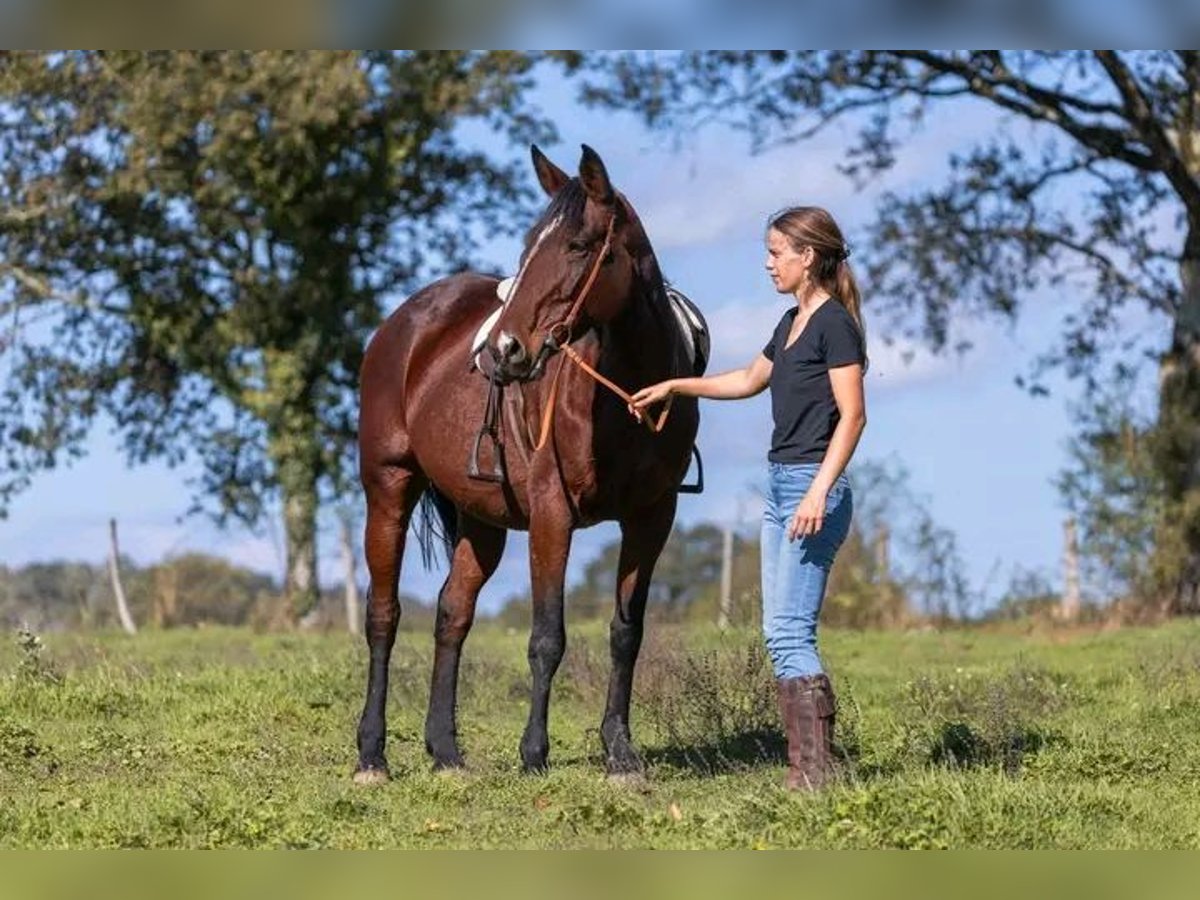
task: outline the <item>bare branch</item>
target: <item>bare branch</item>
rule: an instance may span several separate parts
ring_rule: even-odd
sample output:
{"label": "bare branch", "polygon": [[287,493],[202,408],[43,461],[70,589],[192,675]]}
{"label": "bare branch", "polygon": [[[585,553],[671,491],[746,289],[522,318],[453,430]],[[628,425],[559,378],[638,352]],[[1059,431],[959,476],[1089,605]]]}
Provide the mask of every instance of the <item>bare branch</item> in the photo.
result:
{"label": "bare branch", "polygon": [[1071,108],[1089,114],[1122,117],[1122,109],[1116,104],[1092,101],[1070,94],[1040,86],[1019,77],[1009,69],[1000,51],[988,51],[983,55],[993,61],[993,80],[998,84],[1010,88],[1037,103],[1050,107],[1058,106]]}
{"label": "bare branch", "polygon": [[974,229],[963,227],[963,233],[977,238],[1002,238],[1025,242],[1032,238],[1070,251],[1092,262],[1132,294],[1141,298],[1153,309],[1173,315],[1176,311],[1167,304],[1160,295],[1148,292],[1146,286],[1128,274],[1126,268],[1117,263],[1093,244],[1073,240],[1060,233],[1037,228],[1028,224],[1020,228],[990,228]]}
{"label": "bare branch", "polygon": [[[40,300],[61,303],[66,305],[84,309],[91,309],[116,314],[126,312],[121,308],[98,301],[96,297],[79,291],[73,292],[61,292],[43,277],[11,263],[0,263],[0,275],[7,273],[19,284]],[[23,305],[18,300],[0,308],[0,316]]]}
{"label": "bare branch", "polygon": [[1157,168],[1161,169],[1181,196],[1190,210],[1200,210],[1200,185],[1190,172],[1168,137],[1162,124],[1155,115],[1146,96],[1132,71],[1126,66],[1115,51],[1097,50],[1094,54],[1106,71],[1123,98],[1130,120],[1143,140],[1156,155],[1160,162]]}
{"label": "bare branch", "polygon": [[[1129,145],[1126,131],[1079,120],[1067,109],[1068,105],[1079,107],[1078,103],[1066,104],[1066,95],[1040,88],[1005,71],[1003,79],[990,78],[966,61],[925,51],[899,51],[898,56],[915,60],[938,72],[960,78],[972,93],[1027,118],[1055,125],[1095,152],[1121,160],[1144,171],[1159,171],[1160,167],[1153,155],[1144,153]],[[1017,91],[1018,97],[1005,92],[1005,87]],[[1088,104],[1098,109],[1104,109],[1103,105]]]}
{"label": "bare branch", "polygon": [[52,208],[47,205],[39,205],[39,206],[22,209],[10,209],[0,212],[0,227],[25,224],[44,217]]}
{"label": "bare branch", "polygon": [[817,122],[799,131],[790,132],[773,142],[768,142],[763,149],[769,149],[801,142],[817,135],[844,113],[852,111],[881,106],[885,107],[903,96],[904,90],[896,90],[891,92],[874,94],[870,96],[846,100],[821,111]]}

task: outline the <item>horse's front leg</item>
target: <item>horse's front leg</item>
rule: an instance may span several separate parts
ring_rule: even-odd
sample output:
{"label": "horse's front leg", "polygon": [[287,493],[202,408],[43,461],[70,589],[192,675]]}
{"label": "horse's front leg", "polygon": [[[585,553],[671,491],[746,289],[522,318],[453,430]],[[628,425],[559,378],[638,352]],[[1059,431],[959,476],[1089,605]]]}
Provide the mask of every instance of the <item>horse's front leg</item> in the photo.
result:
{"label": "horse's front leg", "polygon": [[572,533],[572,524],[568,511],[556,507],[534,511],[530,521],[530,546],[532,621],[528,650],[528,658],[532,677],[531,704],[528,722],[520,744],[520,750],[523,767],[526,772],[540,772],[546,769],[549,745],[547,727],[551,683],[565,652],[564,599],[565,574]]}
{"label": "horse's front leg", "polygon": [[672,528],[677,495],[673,492],[652,507],[634,512],[621,520],[622,540],[619,561],[615,610],[610,626],[610,649],[612,665],[605,712],[601,727],[601,735],[606,754],[606,770],[611,777],[642,772],[642,762],[634,748],[630,733],[629,715],[634,671],[642,640],[645,608],[653,570]]}
{"label": "horse's front leg", "polygon": [[494,572],[501,559],[507,535],[506,530],[485,524],[460,513],[458,521],[459,536],[455,548],[450,572],[439,595],[435,631],[435,651],[429,703],[425,729],[426,750],[432,755],[435,769],[462,767],[463,761],[457,738],[456,705],[459,665],[462,647],[473,622],[477,598],[482,587]]}

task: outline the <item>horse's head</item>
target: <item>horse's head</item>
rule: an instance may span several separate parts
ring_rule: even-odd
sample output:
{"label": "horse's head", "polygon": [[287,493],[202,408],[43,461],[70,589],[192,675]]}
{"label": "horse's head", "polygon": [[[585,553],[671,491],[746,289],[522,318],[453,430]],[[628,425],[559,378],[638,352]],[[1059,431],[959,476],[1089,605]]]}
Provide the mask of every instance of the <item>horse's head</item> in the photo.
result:
{"label": "horse's head", "polygon": [[528,234],[509,298],[487,344],[500,376],[506,380],[529,380],[538,377],[548,356],[590,327],[613,320],[630,302],[636,286],[656,271],[650,244],[632,207],[613,187],[600,156],[584,144],[578,178],[572,178],[546,158],[536,146],[531,148],[534,169],[551,202]]}

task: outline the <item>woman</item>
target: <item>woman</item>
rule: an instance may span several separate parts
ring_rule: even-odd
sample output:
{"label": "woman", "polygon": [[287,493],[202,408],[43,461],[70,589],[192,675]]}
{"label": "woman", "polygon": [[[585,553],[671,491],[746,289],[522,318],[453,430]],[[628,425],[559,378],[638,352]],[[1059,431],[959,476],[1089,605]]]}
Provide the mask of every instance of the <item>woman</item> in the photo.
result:
{"label": "woman", "polygon": [[761,354],[744,368],[709,377],[673,379],[644,388],[634,395],[629,409],[636,415],[673,394],[718,399],[737,399],[754,396],[770,386],[774,426],[768,459],[769,481],[761,535],[763,630],[777,681],[777,694],[788,741],[788,788],[817,789],[831,777],[835,697],[816,648],[817,621],[834,556],[848,533],[852,512],[852,494],[844,472],[866,424],[862,377],[867,363],[858,289],[847,260],[849,253],[840,230],[828,212],[816,207],[793,207],[772,216],[768,225],[766,268],[778,292],[792,296],[796,304],[783,315]]}

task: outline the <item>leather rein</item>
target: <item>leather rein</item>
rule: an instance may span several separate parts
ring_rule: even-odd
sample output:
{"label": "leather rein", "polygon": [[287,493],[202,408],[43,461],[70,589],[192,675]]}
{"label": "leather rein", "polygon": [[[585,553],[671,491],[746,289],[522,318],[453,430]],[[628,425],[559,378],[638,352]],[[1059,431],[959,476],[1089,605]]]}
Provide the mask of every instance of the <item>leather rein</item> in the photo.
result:
{"label": "leather rein", "polygon": [[[614,393],[628,405],[632,403],[632,395],[596,370],[570,345],[572,329],[585,301],[599,274],[600,269],[611,250],[616,216],[609,219],[604,241],[587,277],[567,315],[549,328],[540,348],[534,366],[534,371],[541,367],[548,356],[559,350],[594,380]],[[548,401],[543,411],[539,437],[534,447],[535,451],[541,449],[549,438],[555,410],[560,377],[566,365],[565,361],[560,363],[555,373]],[[660,433],[665,426],[673,399],[673,395],[668,397],[658,420],[653,420],[647,416],[638,418],[654,433]]]}
{"label": "leather rein", "polygon": [[[609,220],[603,244],[567,315],[548,329],[530,371],[535,374],[542,369],[550,356],[561,349],[564,356],[554,374],[548,399],[543,411],[538,438],[533,448],[536,452],[544,447],[551,433],[560,380],[568,358],[594,380],[614,393],[629,406],[633,398],[631,394],[596,370],[570,345],[573,328],[585,301],[599,275],[600,269],[611,250],[616,218],[615,213]],[[502,384],[493,370],[490,380],[489,391],[483,426],[475,440],[469,467],[469,475],[479,480],[502,482],[504,477],[503,446],[498,422]],[[655,420],[646,415],[636,417],[653,433],[660,433],[666,425],[674,395],[665,401],[661,414]],[[480,446],[485,436],[491,439],[495,455],[493,473],[480,472],[478,461]]]}

